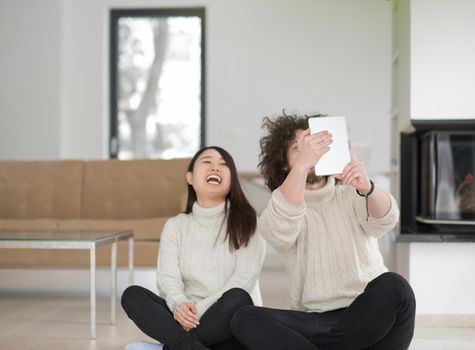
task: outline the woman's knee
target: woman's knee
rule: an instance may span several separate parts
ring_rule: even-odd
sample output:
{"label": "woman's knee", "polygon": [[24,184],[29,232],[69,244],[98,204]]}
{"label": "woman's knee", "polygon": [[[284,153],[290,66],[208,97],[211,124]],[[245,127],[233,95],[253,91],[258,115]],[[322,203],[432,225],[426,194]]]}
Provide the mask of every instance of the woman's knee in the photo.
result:
{"label": "woman's knee", "polygon": [[126,289],[123,293],[121,299],[121,304],[124,310],[128,313],[130,313],[129,312],[133,306],[137,304],[137,299],[141,297],[142,296],[144,292],[144,288],[140,286],[134,285],[126,288]]}
{"label": "woman's knee", "polygon": [[247,293],[244,289],[238,288],[233,288],[223,293],[222,298],[226,299],[230,299],[234,301],[238,305],[242,306],[249,305],[253,305],[253,302],[251,297],[248,292]]}

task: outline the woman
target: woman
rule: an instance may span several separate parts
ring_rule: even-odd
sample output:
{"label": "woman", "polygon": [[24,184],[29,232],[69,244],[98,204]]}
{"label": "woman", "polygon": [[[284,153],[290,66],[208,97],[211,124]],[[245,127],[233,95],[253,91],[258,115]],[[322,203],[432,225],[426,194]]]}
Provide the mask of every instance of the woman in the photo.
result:
{"label": "woman", "polygon": [[234,314],[240,307],[253,304],[259,297],[257,282],[265,254],[265,245],[263,240],[256,232],[256,213],[245,197],[240,186],[234,161],[227,151],[219,147],[209,147],[199,150],[191,161],[186,176],[188,187],[188,196],[186,212],[168,220],[162,232],[158,261],[157,284],[161,297],[140,286],[132,286],[126,289],[122,297],[122,305],[127,314],[144,333],[164,344],[166,349],[244,349],[231,334],[230,321]]}

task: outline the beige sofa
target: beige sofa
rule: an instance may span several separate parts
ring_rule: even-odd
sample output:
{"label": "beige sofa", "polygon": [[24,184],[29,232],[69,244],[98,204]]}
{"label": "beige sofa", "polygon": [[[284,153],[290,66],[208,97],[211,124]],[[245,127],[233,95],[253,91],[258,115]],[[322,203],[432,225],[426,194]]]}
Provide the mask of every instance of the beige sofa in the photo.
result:
{"label": "beige sofa", "polygon": [[[156,266],[160,235],[165,221],[183,210],[186,196],[186,186],[184,175],[190,159],[175,159],[173,160],[135,160],[127,161],[111,160],[87,161],[0,161],[0,229],[130,229],[134,230],[135,246],[135,266]],[[89,251],[67,250],[36,250],[0,249],[0,266],[89,266]],[[110,265],[110,246],[98,248],[97,259],[99,265]],[[119,242],[118,261],[120,266],[127,265],[127,242]]]}

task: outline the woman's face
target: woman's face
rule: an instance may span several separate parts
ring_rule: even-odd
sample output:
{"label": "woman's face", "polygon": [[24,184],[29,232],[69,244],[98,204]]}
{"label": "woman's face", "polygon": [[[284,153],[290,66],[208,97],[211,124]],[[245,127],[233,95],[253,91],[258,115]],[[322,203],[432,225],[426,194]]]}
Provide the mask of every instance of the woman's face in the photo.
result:
{"label": "woman's face", "polygon": [[186,176],[188,184],[192,185],[198,197],[206,196],[214,199],[218,198],[225,200],[230,190],[231,176],[230,171],[221,154],[216,149],[209,149],[200,154],[194,165],[192,172],[188,172]]}

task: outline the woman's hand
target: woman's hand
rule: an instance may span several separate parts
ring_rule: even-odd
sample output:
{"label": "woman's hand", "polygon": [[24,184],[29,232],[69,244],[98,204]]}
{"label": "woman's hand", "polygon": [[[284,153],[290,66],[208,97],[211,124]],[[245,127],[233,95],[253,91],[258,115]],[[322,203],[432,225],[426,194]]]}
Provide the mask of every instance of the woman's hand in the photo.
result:
{"label": "woman's hand", "polygon": [[184,325],[181,325],[182,329],[186,331],[186,332],[190,332],[192,329],[193,328],[182,326]]}
{"label": "woman's hand", "polygon": [[197,313],[195,304],[191,302],[184,302],[177,306],[174,314],[175,320],[179,322],[183,329],[187,332],[194,328],[196,328],[199,323],[197,316]]}
{"label": "woman's hand", "polygon": [[334,175],[335,178],[341,180],[345,184],[349,184],[354,187],[363,194],[365,194],[369,192],[371,188],[371,184],[363,161],[358,160],[354,151],[352,145],[351,141],[348,141],[349,148],[351,157],[351,161],[346,166],[340,175]]}
{"label": "woman's hand", "polygon": [[324,131],[313,134],[310,134],[310,129],[308,129],[302,132],[297,141],[297,148],[299,153],[297,159],[296,164],[307,170],[315,166],[322,156],[330,150],[329,146],[333,141],[332,136],[328,131]]}

